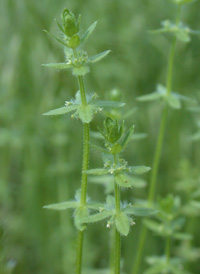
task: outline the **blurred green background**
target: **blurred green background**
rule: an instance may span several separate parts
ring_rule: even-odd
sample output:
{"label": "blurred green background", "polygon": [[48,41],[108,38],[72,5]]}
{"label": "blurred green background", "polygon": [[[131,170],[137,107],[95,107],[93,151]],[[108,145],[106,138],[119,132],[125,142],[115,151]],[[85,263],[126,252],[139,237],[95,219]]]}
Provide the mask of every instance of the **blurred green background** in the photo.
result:
{"label": "blurred green background", "polygon": [[[171,40],[169,36],[150,36],[148,30],[160,27],[160,21],[175,18],[175,7],[170,1],[128,0],[76,0],[72,1],[2,0],[0,4],[0,61],[1,69],[0,100],[0,273],[33,274],[73,273],[75,257],[76,232],[70,212],[61,213],[48,211],[41,208],[47,204],[72,199],[76,190],[80,185],[80,175],[82,155],[82,126],[80,121],[72,120],[68,117],[49,118],[42,116],[42,113],[60,106],[73,97],[78,88],[76,79],[68,72],[54,71],[41,67],[41,63],[56,62],[64,62],[63,48],[41,30],[46,29],[52,33],[61,35],[53,18],[60,20],[60,15],[64,7],[70,8],[77,16],[81,12],[83,30],[97,19],[98,23],[96,30],[86,45],[86,49],[90,55],[109,49],[113,52],[106,58],[92,67],[91,73],[86,76],[87,90],[97,92],[101,99],[108,98],[111,90],[115,88],[121,90],[126,112],[137,106],[137,111],[125,121],[128,126],[136,124],[136,133],[147,133],[147,138],[132,143],[125,156],[131,165],[152,165],[152,156],[154,152],[159,125],[161,108],[160,104],[138,104],[135,97],[154,91],[157,83],[166,84],[167,59]],[[199,114],[188,112],[184,106],[182,110],[170,111],[159,177],[159,191],[161,195],[177,191],[175,186],[177,181],[181,180],[184,167],[183,158],[188,168],[188,181],[200,163],[200,155],[199,142],[190,142],[188,138],[197,131]],[[189,44],[178,43],[176,51],[175,66],[172,89],[200,101],[200,39],[196,35]],[[110,231],[102,224],[90,226],[86,232],[84,251],[84,263],[87,267],[99,269],[108,267]],[[142,221],[138,218],[137,223],[127,238],[123,238],[122,249],[124,271],[131,273],[134,255],[137,250],[137,240]],[[184,7],[182,13],[182,20],[193,29],[200,29],[199,13],[200,9],[200,0]],[[195,217],[188,217],[186,230],[195,236],[191,245],[198,247],[200,243],[199,234],[199,220]],[[150,233],[148,239],[149,243],[146,254],[163,254],[164,243]],[[90,184],[88,190],[91,197],[100,201],[105,201],[104,187]],[[123,191],[122,195],[125,200],[132,201],[133,197],[146,198],[147,188],[140,190]],[[103,165],[99,156],[92,150],[91,155],[91,168]],[[199,273],[199,263],[192,260],[186,265],[192,273]],[[96,117],[92,125],[92,130],[97,130],[96,125],[101,123],[103,117]],[[149,180],[149,175],[144,179]]]}

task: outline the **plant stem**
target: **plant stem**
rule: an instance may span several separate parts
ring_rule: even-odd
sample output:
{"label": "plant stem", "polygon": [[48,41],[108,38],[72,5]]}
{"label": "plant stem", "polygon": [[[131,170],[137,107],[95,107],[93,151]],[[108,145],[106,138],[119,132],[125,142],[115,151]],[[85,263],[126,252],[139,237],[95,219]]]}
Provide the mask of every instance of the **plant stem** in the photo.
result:
{"label": "plant stem", "polygon": [[76,258],[76,274],[81,274],[82,264],[82,256],[83,240],[83,231],[78,231],[77,240]]}
{"label": "plant stem", "polygon": [[[90,131],[89,133],[90,128],[89,123],[84,123],[83,126],[83,151],[82,170],[81,190],[81,206],[86,206],[86,202],[87,182],[87,174],[83,172],[87,170],[88,170],[89,162],[89,143]],[[81,274],[82,264],[82,258],[83,238],[84,234],[83,230],[78,232],[77,243],[76,266],[76,274]],[[83,105],[87,105],[85,88],[83,78],[83,76],[78,76],[78,79],[81,96],[82,103]]]}
{"label": "plant stem", "polygon": [[[121,238],[120,234],[116,228],[115,229],[115,268],[114,266],[115,272],[113,273],[118,274],[120,274],[120,266],[121,248]],[[115,209],[118,214],[120,211],[120,188],[114,181],[115,193]],[[117,164],[117,158],[116,153],[114,156],[113,154],[114,160],[114,164]]]}
{"label": "plant stem", "polygon": [[[148,197],[148,201],[151,206],[154,200],[155,200],[156,188],[158,172],[160,161],[163,144],[165,129],[166,129],[166,125],[168,110],[168,105],[165,105],[165,106],[162,111],[160,127],[154,157],[151,176],[150,181],[150,185]],[[139,241],[138,251],[136,255],[135,263],[133,269],[133,274],[135,274],[139,273],[139,271],[145,245],[147,232],[147,228],[142,225],[142,230],[140,234]],[[177,39],[178,38],[174,37],[172,42],[171,49],[169,55],[168,61],[167,84],[167,95],[169,96],[171,93],[172,81],[172,77],[174,64],[174,60],[175,50]],[[178,25],[180,21],[180,17],[181,7],[182,6],[178,5],[176,23]]]}
{"label": "plant stem", "polygon": [[171,236],[168,236],[166,240],[166,251],[165,249],[166,261],[168,265],[169,263],[170,258],[171,244]]}

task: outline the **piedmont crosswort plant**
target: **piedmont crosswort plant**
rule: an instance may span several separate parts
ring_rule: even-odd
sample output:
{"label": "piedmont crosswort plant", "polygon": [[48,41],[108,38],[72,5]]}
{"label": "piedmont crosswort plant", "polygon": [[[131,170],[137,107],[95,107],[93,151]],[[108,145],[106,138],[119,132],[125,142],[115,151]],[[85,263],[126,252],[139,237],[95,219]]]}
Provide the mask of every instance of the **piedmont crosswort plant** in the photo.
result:
{"label": "piedmont crosswort plant", "polygon": [[[186,43],[190,42],[191,38],[191,35],[199,35],[200,33],[199,31],[193,30],[191,29],[180,21],[181,10],[183,5],[192,2],[192,0],[172,0],[176,6],[177,11],[176,16],[175,22],[171,22],[170,20],[166,20],[161,23],[162,28],[155,30],[149,32],[152,34],[171,34],[173,37],[171,44],[171,47],[168,60],[168,67],[166,81],[166,87],[160,84],[157,85],[156,91],[150,94],[144,95],[136,99],[141,102],[145,102],[160,101],[162,104],[162,111],[159,131],[156,146],[155,152],[153,160],[152,171],[150,179],[149,191],[148,196],[148,202],[151,206],[155,203],[156,191],[157,179],[158,175],[161,156],[165,132],[167,125],[167,121],[168,113],[170,108],[177,110],[181,109],[182,102],[190,103],[194,104],[196,102],[189,97],[183,95],[172,91],[172,81],[174,65],[175,49],[178,41]],[[133,274],[139,273],[140,265],[143,257],[143,253],[146,241],[147,233],[147,229],[144,225],[141,230],[140,237],[138,244],[138,253],[137,251],[133,267]],[[156,270],[156,266],[154,270],[144,273],[160,273],[161,267]],[[163,271],[169,271],[162,273],[167,273],[171,270],[164,269]],[[168,237],[167,245],[168,247],[170,241]],[[166,253],[166,259],[168,262],[168,253]]]}
{"label": "piedmont crosswort plant", "polygon": [[[57,69],[71,69],[73,75],[77,76],[79,85],[79,90],[76,94],[74,99],[65,102],[65,106],[48,112],[44,114],[50,116],[59,115],[74,112],[71,117],[80,119],[83,124],[83,148],[83,156],[81,191],[77,190],[74,200],[44,206],[44,208],[55,210],[59,210],[74,209],[74,223],[79,232],[78,232],[76,260],[76,274],[81,273],[82,269],[83,237],[86,224],[103,220],[109,218],[107,226],[114,224],[115,228],[115,250],[114,273],[119,274],[120,270],[121,235],[127,236],[130,229],[130,225],[135,223],[130,216],[148,216],[156,213],[155,209],[137,207],[130,204],[120,202],[120,188],[131,188],[135,181],[127,174],[133,174],[137,175],[149,171],[150,167],[140,166],[127,166],[127,162],[123,159],[119,158],[119,154],[126,148],[133,134],[134,127],[131,127],[128,131],[124,132],[124,122],[119,126],[117,120],[113,120],[108,117],[104,123],[104,129],[101,133],[105,139],[105,143],[106,149],[94,146],[103,153],[104,164],[104,168],[89,170],[89,156],[90,132],[89,125],[96,113],[108,108],[122,107],[124,103],[113,101],[103,101],[97,100],[97,95],[86,92],[83,78],[89,71],[89,65],[95,63],[105,57],[111,51],[106,51],[95,56],[89,57],[86,52],[81,49],[82,46],[92,33],[96,26],[96,22],[90,26],[86,32],[81,36],[79,32],[81,20],[80,15],[77,19],[71,11],[65,9],[62,14],[62,26],[57,22],[59,28],[63,34],[63,41],[48,32],[47,33],[63,45],[66,58],[66,63],[54,63],[42,65]],[[106,174],[113,174],[114,188],[114,197],[109,195],[106,199],[106,204],[95,203],[86,198],[88,175],[104,175]],[[89,214],[96,209],[101,212],[94,214]]]}
{"label": "piedmont crosswort plant", "polygon": [[73,75],[77,77],[79,85],[79,90],[76,94],[74,99],[65,102],[65,106],[48,112],[44,114],[50,116],[67,114],[68,113],[74,112],[70,117],[80,119],[83,125],[83,152],[81,189],[80,193],[77,192],[74,201],[67,202],[45,206],[45,208],[59,210],[70,209],[74,209],[74,221],[75,225],[79,231],[77,238],[76,273],[81,273],[83,240],[84,233],[83,231],[85,227],[82,224],[82,219],[88,215],[88,210],[96,205],[87,205],[86,197],[87,187],[87,175],[85,172],[89,166],[89,148],[90,122],[92,121],[94,114],[101,111],[105,108],[116,107],[120,107],[124,105],[123,103],[104,101],[97,100],[97,95],[87,92],[86,91],[84,83],[84,76],[90,71],[89,66],[94,63],[98,62],[108,54],[109,54],[110,50],[101,53],[91,57],[88,57],[87,52],[81,49],[83,45],[95,29],[97,22],[93,23],[81,36],[80,32],[81,16],[77,18],[75,16],[72,12],[65,8],[61,16],[62,26],[58,21],[57,24],[63,35],[63,39],[58,38],[46,31],[44,31],[64,46],[66,62],[62,63],[53,63],[42,65],[44,66],[56,69],[63,69],[61,70],[71,69]]}

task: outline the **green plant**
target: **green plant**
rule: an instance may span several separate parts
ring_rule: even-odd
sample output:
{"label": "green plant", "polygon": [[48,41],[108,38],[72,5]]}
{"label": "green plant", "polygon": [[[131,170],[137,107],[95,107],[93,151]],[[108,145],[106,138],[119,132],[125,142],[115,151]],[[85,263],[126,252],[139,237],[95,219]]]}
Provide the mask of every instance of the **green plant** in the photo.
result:
{"label": "green plant", "polygon": [[[181,109],[181,101],[192,103],[195,102],[189,98],[178,93],[172,91],[172,81],[174,65],[175,50],[177,41],[185,42],[186,43],[190,41],[190,35],[195,35],[200,33],[199,31],[192,30],[181,22],[180,19],[182,5],[183,5],[193,1],[191,0],[186,1],[182,0],[171,0],[176,4],[177,12],[176,18],[174,23],[169,20],[162,21],[162,28],[155,30],[149,32],[155,34],[161,34],[165,33],[173,35],[173,39],[171,43],[171,47],[168,60],[168,67],[166,83],[166,87],[160,84],[157,85],[156,91],[150,94],[144,95],[139,97],[138,101],[142,102],[157,101],[157,100],[162,102],[162,111],[159,131],[156,146],[153,162],[148,195],[148,201],[151,206],[154,202],[156,194],[156,187],[159,168],[164,137],[167,123],[167,119],[169,108],[176,109]],[[138,250],[133,268],[133,274],[139,273],[140,264],[143,256],[143,252],[146,240],[147,233],[147,229],[143,226],[141,230],[140,237],[138,244]]]}
{"label": "green plant", "polygon": [[84,77],[90,70],[90,65],[99,61],[107,55],[109,54],[110,50],[101,53],[91,57],[88,57],[87,52],[81,49],[83,45],[95,29],[97,22],[93,23],[82,35],[80,33],[81,15],[77,19],[72,12],[65,8],[61,16],[62,26],[58,21],[57,24],[63,35],[63,40],[45,31],[46,33],[55,39],[64,46],[66,62],[62,63],[53,63],[42,65],[44,66],[56,69],[60,69],[64,70],[68,69],[72,70],[72,74],[77,77],[79,85],[79,90],[76,94],[74,99],[65,102],[65,106],[50,111],[44,114],[45,115],[50,116],[61,115],[74,112],[70,117],[80,119],[83,125],[83,152],[81,190],[76,192],[75,200],[56,204],[49,205],[44,207],[50,209],[57,210],[74,209],[74,221],[75,225],[79,231],[77,239],[76,273],[81,273],[82,259],[83,239],[85,226],[82,223],[82,219],[88,215],[88,210],[92,208],[96,208],[96,205],[91,204],[87,204],[86,194],[87,190],[87,172],[89,165],[89,161],[90,123],[96,113],[108,108],[120,107],[124,105],[123,103],[111,101],[103,101],[97,100],[97,95],[87,92],[86,91],[84,83]]}
{"label": "green plant", "polygon": [[120,188],[130,188],[135,186],[135,178],[131,175],[140,175],[150,170],[150,168],[145,166],[129,166],[125,159],[121,158],[120,154],[127,146],[132,138],[134,130],[133,126],[125,131],[124,126],[124,120],[120,126],[118,121],[108,117],[104,122],[104,129],[100,131],[104,139],[105,148],[94,145],[92,146],[101,152],[104,164],[104,168],[99,168],[88,170],[85,173],[89,175],[97,176],[108,175],[112,177],[112,182],[108,182],[114,184],[114,197],[109,194],[106,198],[106,204],[99,205],[99,213],[88,215],[90,216],[84,218],[84,223],[92,223],[108,219],[107,226],[109,229],[113,224],[115,232],[114,247],[111,251],[114,251],[114,265],[110,271],[114,270],[114,274],[119,274],[121,269],[120,265],[121,249],[121,236],[127,236],[130,230],[130,226],[135,224],[134,220],[134,216],[148,216],[156,213],[156,210],[149,208],[140,207],[137,205],[121,201]]}
{"label": "green plant", "polygon": [[192,239],[192,235],[182,232],[183,227],[185,223],[185,218],[181,214],[181,207],[182,207],[180,198],[177,196],[169,195],[165,198],[159,198],[157,204],[157,208],[159,212],[156,217],[157,220],[145,220],[144,223],[146,227],[151,230],[157,235],[164,238],[166,241],[165,248],[165,252],[164,256],[152,256],[147,258],[147,261],[151,266],[143,273],[148,274],[171,273],[177,274],[180,273],[189,273],[184,271],[183,266],[183,262],[180,258],[175,256],[171,257],[172,246],[173,240],[183,241],[187,241]]}

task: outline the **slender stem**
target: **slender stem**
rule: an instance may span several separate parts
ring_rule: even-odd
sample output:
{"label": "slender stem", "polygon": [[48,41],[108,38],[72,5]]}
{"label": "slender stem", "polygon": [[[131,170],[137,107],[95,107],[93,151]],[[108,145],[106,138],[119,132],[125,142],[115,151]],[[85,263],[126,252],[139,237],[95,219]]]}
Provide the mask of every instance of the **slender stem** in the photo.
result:
{"label": "slender stem", "polygon": [[[157,179],[160,161],[163,144],[165,129],[166,129],[166,125],[168,110],[168,106],[166,105],[163,109],[162,111],[160,127],[157,141],[156,148],[154,156],[151,176],[150,181],[150,185],[149,189],[148,200],[149,204],[152,204],[155,199],[156,189]],[[147,228],[143,226],[140,234],[139,241],[138,251],[136,255],[134,267],[133,265],[133,274],[138,274],[139,272],[146,240],[147,232]],[[172,81],[174,62],[175,51],[177,39],[174,37],[172,42],[171,49],[169,54],[168,63],[168,68],[166,84],[167,86],[167,93],[168,97],[171,93]],[[182,6],[178,5],[176,21],[177,26],[178,25],[180,21],[180,17],[181,7]]]}
{"label": "slender stem", "polygon": [[[114,268],[115,272],[113,273],[118,274],[120,274],[120,266],[121,248],[121,238],[120,234],[116,228],[115,229],[115,266]],[[115,193],[115,208],[117,213],[121,212],[120,211],[120,188],[114,181]],[[117,164],[117,158],[116,154],[113,155],[114,159],[114,164]]]}
{"label": "slender stem", "polygon": [[170,258],[171,246],[171,236],[168,236],[166,240],[166,251],[165,249],[166,261],[168,265],[169,263]]}
{"label": "slender stem", "polygon": [[156,149],[155,151],[153,163],[151,176],[150,181],[150,186],[149,191],[148,200],[150,204],[154,201],[155,195],[156,186],[158,173],[159,166],[160,162],[161,154],[163,143],[164,136],[166,125],[168,110],[168,106],[166,105],[163,110],[162,112],[161,121],[158,138],[157,140]]}
{"label": "slender stem", "polygon": [[118,274],[120,274],[120,264],[121,248],[121,238],[120,234],[117,230],[116,228],[115,231],[115,272],[113,273]]}
{"label": "slender stem", "polygon": [[84,237],[83,231],[78,231],[77,240],[77,247],[76,252],[77,250],[76,257],[76,274],[80,274],[81,273],[82,265],[82,257],[83,241],[83,235]]}
{"label": "slender stem", "polygon": [[78,76],[79,85],[81,96],[81,100],[83,105],[87,105],[86,99],[86,95],[84,83],[83,76]]}
{"label": "slender stem", "polygon": [[[81,206],[86,206],[86,202],[87,182],[87,174],[83,172],[88,169],[89,163],[89,141],[90,133],[89,135],[90,127],[88,123],[84,123],[83,126],[83,151],[82,170],[81,190]],[[76,263],[76,274],[81,274],[82,264],[82,259],[83,239],[84,234],[83,230],[78,232],[77,243]],[[79,85],[81,96],[82,103],[83,105],[87,105],[85,88],[83,78],[83,76],[78,76]]]}

